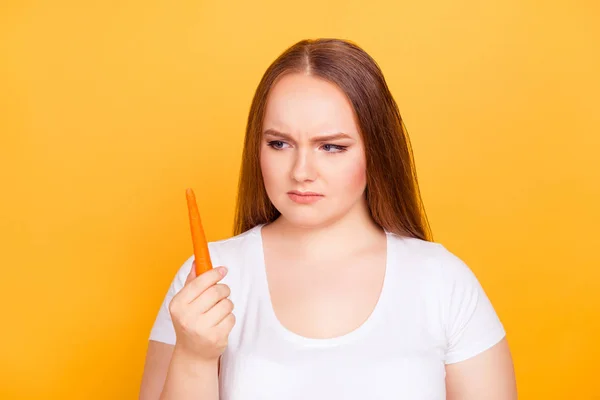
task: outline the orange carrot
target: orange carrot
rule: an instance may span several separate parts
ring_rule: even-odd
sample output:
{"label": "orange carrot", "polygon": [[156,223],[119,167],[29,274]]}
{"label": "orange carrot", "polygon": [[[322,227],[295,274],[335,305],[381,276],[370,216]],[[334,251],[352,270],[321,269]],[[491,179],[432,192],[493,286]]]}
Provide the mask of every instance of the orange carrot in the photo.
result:
{"label": "orange carrot", "polygon": [[212,268],[212,266],[208,246],[205,236],[200,217],[193,189],[189,188],[186,190],[186,194],[192,241],[195,260],[195,265],[196,277]]}

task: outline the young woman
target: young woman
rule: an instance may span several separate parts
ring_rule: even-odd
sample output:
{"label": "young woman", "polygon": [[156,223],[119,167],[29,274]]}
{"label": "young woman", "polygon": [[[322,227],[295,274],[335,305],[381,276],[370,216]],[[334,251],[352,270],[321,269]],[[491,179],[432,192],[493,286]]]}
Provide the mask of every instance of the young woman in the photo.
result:
{"label": "young woman", "polygon": [[141,390],[140,399],[266,400],[319,399],[486,399],[507,400],[516,398],[513,366],[503,326],[478,281],[468,266],[444,247],[432,241],[421,202],[410,145],[395,102],[375,61],[356,45],[344,40],[303,40],[285,51],[267,70],[258,87],[250,111],[246,132],[234,234],[232,238],[208,243],[214,269],[195,277],[192,257],[183,264],[172,283],[152,328]]}

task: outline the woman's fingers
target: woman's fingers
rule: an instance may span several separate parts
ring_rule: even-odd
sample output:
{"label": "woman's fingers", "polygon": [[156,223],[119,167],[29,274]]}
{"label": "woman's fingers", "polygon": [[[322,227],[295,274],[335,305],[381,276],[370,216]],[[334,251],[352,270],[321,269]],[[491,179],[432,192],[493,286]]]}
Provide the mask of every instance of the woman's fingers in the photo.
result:
{"label": "woman's fingers", "polygon": [[205,314],[205,322],[210,326],[216,326],[222,321],[230,314],[231,314],[234,308],[232,301],[228,298],[223,298],[216,304],[208,310]]}
{"label": "woman's fingers", "polygon": [[186,280],[186,284],[182,290],[178,294],[182,302],[186,303],[190,303],[209,288],[221,280],[225,275],[228,270],[224,267],[219,267],[217,268],[211,269],[199,276],[190,278],[190,275],[195,273],[191,271]]}
{"label": "woman's fingers", "polygon": [[186,285],[196,277],[195,268],[195,261],[193,261],[192,264],[190,271],[187,276],[186,279],[184,286]]}
{"label": "woman's fingers", "polygon": [[231,331],[233,328],[236,322],[236,318],[234,314],[230,313],[215,326],[215,331],[216,331],[218,335],[227,336],[228,336]]}
{"label": "woman's fingers", "polygon": [[215,284],[207,289],[199,296],[190,303],[190,308],[194,313],[198,315],[203,314],[208,312],[221,301],[229,296],[231,292],[229,287],[225,284]]}

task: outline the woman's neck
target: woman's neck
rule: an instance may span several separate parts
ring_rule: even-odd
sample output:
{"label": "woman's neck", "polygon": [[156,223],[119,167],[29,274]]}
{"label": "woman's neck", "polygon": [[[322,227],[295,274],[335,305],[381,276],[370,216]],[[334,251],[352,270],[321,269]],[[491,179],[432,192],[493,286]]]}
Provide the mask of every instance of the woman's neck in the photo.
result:
{"label": "woman's neck", "polygon": [[297,224],[287,219],[282,215],[275,221],[263,228],[263,234],[275,243],[282,250],[308,260],[322,260],[357,251],[379,245],[385,237],[385,232],[372,219],[368,211],[350,213],[337,220],[325,221],[321,224],[309,226]]}

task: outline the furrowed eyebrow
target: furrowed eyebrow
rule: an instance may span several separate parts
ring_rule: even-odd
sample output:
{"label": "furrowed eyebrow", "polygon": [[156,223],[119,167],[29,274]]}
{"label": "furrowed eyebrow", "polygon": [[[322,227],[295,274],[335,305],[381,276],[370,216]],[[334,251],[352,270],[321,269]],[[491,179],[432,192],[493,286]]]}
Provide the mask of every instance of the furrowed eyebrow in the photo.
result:
{"label": "furrowed eyebrow", "polygon": [[[321,136],[312,138],[311,141],[312,143],[330,141],[341,139],[352,139],[352,137],[347,134],[341,132],[333,134]],[[290,135],[282,132],[277,131],[273,129],[268,129],[263,132],[263,136],[268,136],[285,139],[293,142],[294,140]]]}

